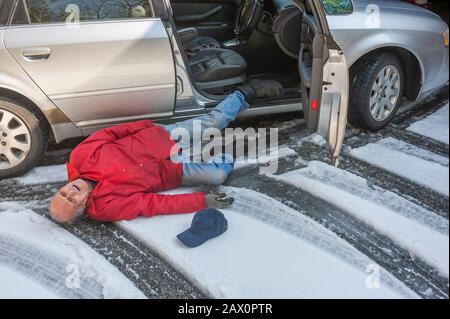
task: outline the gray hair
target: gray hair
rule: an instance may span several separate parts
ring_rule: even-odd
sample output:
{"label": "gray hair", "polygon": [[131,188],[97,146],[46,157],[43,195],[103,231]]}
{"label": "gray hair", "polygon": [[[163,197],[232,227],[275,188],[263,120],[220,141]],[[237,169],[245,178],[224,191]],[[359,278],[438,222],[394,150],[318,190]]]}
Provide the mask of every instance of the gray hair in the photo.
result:
{"label": "gray hair", "polygon": [[63,222],[59,221],[52,213],[50,207],[51,203],[50,202],[48,207],[50,218],[55,222],[59,224],[72,225],[79,221],[83,215],[86,207],[84,205],[79,208],[71,219],[67,221]]}

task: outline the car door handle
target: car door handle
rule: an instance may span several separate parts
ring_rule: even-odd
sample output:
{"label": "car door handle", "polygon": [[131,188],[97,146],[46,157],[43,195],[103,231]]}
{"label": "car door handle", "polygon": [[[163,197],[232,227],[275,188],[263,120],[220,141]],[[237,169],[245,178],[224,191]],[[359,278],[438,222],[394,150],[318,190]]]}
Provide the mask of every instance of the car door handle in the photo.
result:
{"label": "car door handle", "polygon": [[200,14],[186,15],[182,16],[174,17],[175,21],[180,23],[195,22],[199,22],[208,18],[222,11],[222,6],[220,5],[213,8],[212,8],[206,12]]}
{"label": "car door handle", "polygon": [[51,53],[51,49],[49,48],[41,48],[37,47],[39,48],[29,48],[23,49],[22,53],[23,57],[27,60],[34,61],[45,60],[49,57]]}

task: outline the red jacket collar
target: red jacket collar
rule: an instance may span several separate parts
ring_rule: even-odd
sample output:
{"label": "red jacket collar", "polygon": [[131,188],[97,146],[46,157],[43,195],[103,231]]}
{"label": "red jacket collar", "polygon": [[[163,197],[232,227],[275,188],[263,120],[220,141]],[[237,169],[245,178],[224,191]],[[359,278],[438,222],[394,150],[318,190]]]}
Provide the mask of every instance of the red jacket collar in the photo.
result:
{"label": "red jacket collar", "polygon": [[80,174],[78,170],[72,165],[71,166],[70,162],[67,162],[66,165],[67,170],[68,174],[68,178],[69,182],[77,179],[80,178]]}

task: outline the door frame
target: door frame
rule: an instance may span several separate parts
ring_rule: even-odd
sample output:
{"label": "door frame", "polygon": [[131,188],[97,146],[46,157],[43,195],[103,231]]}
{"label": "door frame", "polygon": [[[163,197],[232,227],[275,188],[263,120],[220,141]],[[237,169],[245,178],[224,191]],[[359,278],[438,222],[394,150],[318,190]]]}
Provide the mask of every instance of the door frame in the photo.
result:
{"label": "door frame", "polygon": [[[349,72],[343,51],[335,41],[330,31],[325,11],[320,0],[303,0],[310,9],[315,20],[316,31],[311,45],[312,51],[320,50],[319,55],[313,54],[313,63],[311,69],[311,78],[309,90],[302,83],[302,88],[303,108],[307,127],[313,129],[325,138],[329,147],[333,164],[337,166],[339,163],[339,157],[343,143],[347,121],[349,90]],[[294,0],[300,10],[299,0]],[[301,56],[299,56],[299,70],[301,67]]]}

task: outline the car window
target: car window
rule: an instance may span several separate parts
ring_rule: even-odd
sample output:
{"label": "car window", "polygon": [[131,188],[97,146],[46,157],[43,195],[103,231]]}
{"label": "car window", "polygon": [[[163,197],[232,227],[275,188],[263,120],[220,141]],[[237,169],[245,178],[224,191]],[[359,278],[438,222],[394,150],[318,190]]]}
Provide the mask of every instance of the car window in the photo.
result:
{"label": "car window", "polygon": [[44,23],[67,22],[77,22],[103,20],[108,20],[152,17],[152,12],[148,0],[23,0],[22,10],[20,10],[20,4],[15,14],[13,24],[22,24],[29,20],[29,23]]}
{"label": "car window", "polygon": [[16,7],[13,19],[12,24],[26,24],[30,23],[29,16],[28,18],[28,13],[25,6],[25,2],[21,1],[20,1]]}
{"label": "car window", "polygon": [[5,25],[7,21],[10,11],[10,9],[11,8],[7,7],[7,2],[3,0],[0,0],[0,25]]}
{"label": "car window", "polygon": [[351,0],[321,0],[322,3],[325,11],[328,15],[338,15],[349,14],[353,12],[353,6]]}

